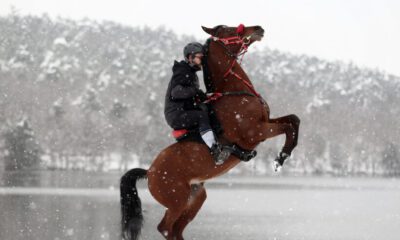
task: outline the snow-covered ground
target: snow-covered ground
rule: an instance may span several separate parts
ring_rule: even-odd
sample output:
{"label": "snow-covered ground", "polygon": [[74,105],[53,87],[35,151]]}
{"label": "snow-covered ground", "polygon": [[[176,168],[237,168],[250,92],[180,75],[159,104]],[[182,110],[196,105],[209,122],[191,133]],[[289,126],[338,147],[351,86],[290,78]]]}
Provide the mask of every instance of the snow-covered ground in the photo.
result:
{"label": "snow-covered ground", "polygon": [[[400,235],[400,181],[395,179],[383,179],[347,178],[343,179],[306,177],[290,178],[227,178],[217,179],[208,185],[208,198],[196,219],[190,224],[185,233],[186,239],[272,240],[276,239],[287,240],[364,239],[374,239],[397,240]],[[118,188],[71,188],[11,187],[5,186],[0,188],[0,240],[38,239],[42,240],[53,239],[88,239],[119,239],[119,207]],[[141,182],[139,193],[143,201],[145,221],[142,239],[153,240],[163,239],[155,229],[162,216],[163,208],[154,201],[145,188],[146,182]]]}

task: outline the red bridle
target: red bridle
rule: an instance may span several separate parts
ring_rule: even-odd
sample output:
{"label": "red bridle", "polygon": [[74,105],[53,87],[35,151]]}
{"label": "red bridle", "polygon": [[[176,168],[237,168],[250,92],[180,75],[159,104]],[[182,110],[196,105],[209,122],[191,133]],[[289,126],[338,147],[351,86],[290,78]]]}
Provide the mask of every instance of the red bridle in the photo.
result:
{"label": "red bridle", "polygon": [[[235,64],[238,57],[241,56],[241,58],[239,64],[240,65],[243,59],[244,55],[247,51],[248,47],[248,45],[250,42],[251,35],[245,37],[243,36],[244,32],[244,25],[240,24],[237,28],[236,30],[237,36],[230,37],[224,38],[220,38],[212,36],[213,41],[218,41],[222,43],[225,48],[229,51],[227,47],[229,45],[235,44],[237,45],[241,45],[239,50],[238,53],[234,54],[227,52],[230,56],[235,58],[232,62],[231,66],[228,69],[223,76],[224,78],[228,76],[228,75],[232,75],[243,82],[250,90],[252,93],[258,97],[261,97],[259,93],[255,90],[251,83],[247,81],[238,74],[233,71],[233,68]],[[216,97],[219,98],[220,96]],[[215,100],[217,99],[212,99]]]}

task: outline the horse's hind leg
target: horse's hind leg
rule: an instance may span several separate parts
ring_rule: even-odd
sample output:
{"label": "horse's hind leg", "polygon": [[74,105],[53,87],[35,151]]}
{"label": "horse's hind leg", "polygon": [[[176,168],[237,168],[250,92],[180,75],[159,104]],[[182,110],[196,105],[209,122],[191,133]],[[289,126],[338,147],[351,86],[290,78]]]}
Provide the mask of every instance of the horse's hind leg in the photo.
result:
{"label": "horse's hind leg", "polygon": [[174,236],[178,236],[177,240],[183,240],[183,239],[182,235],[185,228],[189,223],[191,221],[192,221],[199,211],[207,197],[205,189],[203,185],[204,184],[194,184],[196,185],[192,185],[190,198],[185,209],[182,214],[179,218],[175,223],[174,228]]}
{"label": "horse's hind leg", "polygon": [[157,228],[160,233],[166,238],[168,235],[168,230],[166,224],[166,220],[168,213],[169,215],[168,210],[168,208],[165,212],[164,216],[161,221],[158,225]]}
{"label": "horse's hind leg", "polygon": [[168,240],[179,240],[178,236],[175,235],[174,230],[174,225],[176,221],[177,221],[184,211],[186,207],[188,199],[189,199],[191,190],[189,184],[174,184],[174,186],[170,186],[167,188],[160,188],[159,194],[163,195],[162,199],[158,199],[167,209],[164,216],[162,220],[158,226],[158,231]]}

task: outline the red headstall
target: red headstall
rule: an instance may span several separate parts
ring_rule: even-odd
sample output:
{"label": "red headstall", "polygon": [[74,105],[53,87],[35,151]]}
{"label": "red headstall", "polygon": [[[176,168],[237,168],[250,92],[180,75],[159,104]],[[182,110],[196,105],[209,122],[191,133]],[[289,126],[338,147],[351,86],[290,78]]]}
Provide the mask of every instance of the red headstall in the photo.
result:
{"label": "red headstall", "polygon": [[[241,63],[244,55],[247,51],[248,46],[249,42],[250,42],[249,37],[245,37],[243,36],[245,28],[246,27],[242,24],[241,24],[237,27],[236,32],[238,36],[226,37],[227,38],[212,37],[214,41],[219,41],[226,46],[233,44],[238,44],[240,47],[239,52],[238,52],[235,57],[237,59],[233,60],[232,59],[232,63],[223,76],[225,78],[229,76],[227,75],[232,75],[239,80],[241,80],[250,90],[253,94],[259,97],[261,97],[259,93],[255,90],[251,83],[246,80],[240,76],[240,75],[233,71],[234,65],[238,62],[234,60],[236,60],[241,56],[239,63],[240,65]],[[209,97],[209,101],[215,101],[224,95],[218,93],[214,93],[214,95],[210,96]]]}

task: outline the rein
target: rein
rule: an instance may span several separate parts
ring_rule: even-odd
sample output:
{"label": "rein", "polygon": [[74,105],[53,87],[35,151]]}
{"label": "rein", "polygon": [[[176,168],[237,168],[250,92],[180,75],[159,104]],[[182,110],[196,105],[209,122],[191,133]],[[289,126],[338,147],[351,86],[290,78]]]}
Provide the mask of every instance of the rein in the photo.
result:
{"label": "rein", "polygon": [[214,93],[210,93],[212,94],[208,95],[208,99],[203,103],[209,103],[213,101],[217,101],[220,98],[224,96],[235,95],[233,96],[245,95],[255,97],[257,96],[253,94],[245,91],[239,91],[237,92],[226,92],[220,93],[218,92]]}

